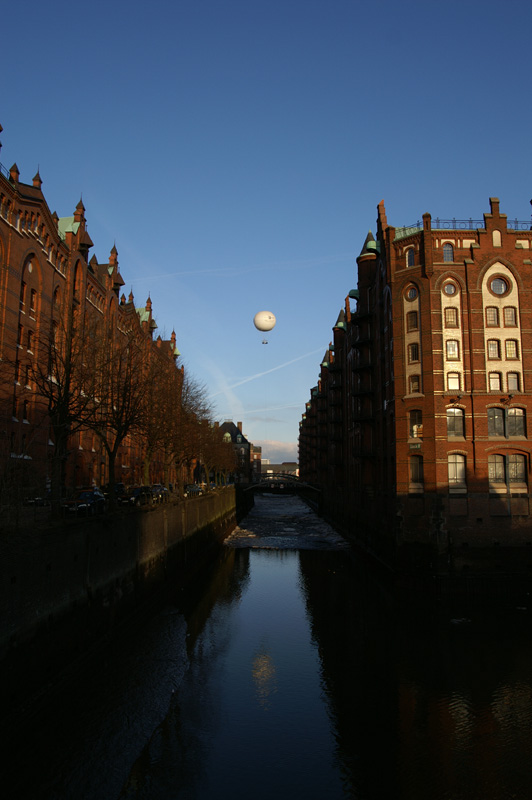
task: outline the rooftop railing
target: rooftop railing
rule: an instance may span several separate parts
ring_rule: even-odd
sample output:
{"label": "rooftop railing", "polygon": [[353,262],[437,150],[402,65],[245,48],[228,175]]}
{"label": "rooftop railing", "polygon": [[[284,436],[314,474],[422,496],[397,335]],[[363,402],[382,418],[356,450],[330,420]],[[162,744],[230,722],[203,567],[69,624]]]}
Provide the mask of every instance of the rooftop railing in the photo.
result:
{"label": "rooftop railing", "polygon": [[[484,220],[465,219],[445,219],[435,218],[431,220],[431,226],[432,230],[474,230],[484,228],[485,224]],[[419,220],[411,225],[396,228],[396,237],[403,237],[419,231],[423,229],[423,224]],[[507,219],[507,228],[513,230],[532,230],[532,224],[530,220],[526,221],[513,220]]]}

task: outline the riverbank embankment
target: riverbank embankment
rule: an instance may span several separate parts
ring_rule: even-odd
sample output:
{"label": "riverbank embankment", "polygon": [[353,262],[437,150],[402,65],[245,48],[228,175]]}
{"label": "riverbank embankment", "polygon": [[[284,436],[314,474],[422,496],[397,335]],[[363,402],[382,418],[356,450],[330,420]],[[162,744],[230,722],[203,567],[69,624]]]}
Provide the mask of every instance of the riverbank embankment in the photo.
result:
{"label": "riverbank embankment", "polygon": [[230,533],[246,510],[243,495],[232,486],[200,497],[174,501],[141,509],[125,509],[97,517],[54,523],[41,519],[12,531],[0,533],[0,676],[7,702],[15,702],[18,691],[31,693],[38,685],[53,681],[56,673],[83,655],[89,648],[100,645],[119,623],[135,615],[164,592],[165,586],[191,580],[214,546]]}

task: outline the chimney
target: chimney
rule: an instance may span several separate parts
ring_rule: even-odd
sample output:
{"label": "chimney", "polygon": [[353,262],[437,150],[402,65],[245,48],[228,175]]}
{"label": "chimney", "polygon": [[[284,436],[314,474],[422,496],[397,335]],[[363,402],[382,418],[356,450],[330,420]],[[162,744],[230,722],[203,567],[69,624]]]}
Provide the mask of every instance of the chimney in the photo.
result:
{"label": "chimney", "polygon": [[237,426],[241,434],[242,432],[242,423],[240,420],[238,423],[237,421]]}

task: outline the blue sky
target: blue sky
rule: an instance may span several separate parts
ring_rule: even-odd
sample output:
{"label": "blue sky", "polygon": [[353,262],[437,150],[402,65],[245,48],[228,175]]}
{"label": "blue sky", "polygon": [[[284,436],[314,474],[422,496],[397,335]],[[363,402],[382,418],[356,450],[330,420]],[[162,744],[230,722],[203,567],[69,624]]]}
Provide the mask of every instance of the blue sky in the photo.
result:
{"label": "blue sky", "polygon": [[[501,198],[501,211],[521,220],[530,219],[531,169],[530,33],[532,8],[529,2],[449,2],[326,0],[233,0],[68,3],[29,1],[2,9],[1,161],[8,169],[14,161],[28,184],[39,167],[47,203],[61,216],[70,216],[82,195],[94,254],[104,263],[115,242],[126,295],[132,290],[140,307],[150,295],[160,334],[167,338],[175,328],[184,366],[208,390],[218,420],[242,421],[245,434],[273,460],[297,459],[298,425],[346,294],[357,285],[356,260],[369,228],[375,230],[376,206],[383,198],[391,225],[412,224],[426,211],[443,218],[482,218],[491,195]],[[266,309],[276,314],[277,324],[266,346],[252,324],[255,312]]]}

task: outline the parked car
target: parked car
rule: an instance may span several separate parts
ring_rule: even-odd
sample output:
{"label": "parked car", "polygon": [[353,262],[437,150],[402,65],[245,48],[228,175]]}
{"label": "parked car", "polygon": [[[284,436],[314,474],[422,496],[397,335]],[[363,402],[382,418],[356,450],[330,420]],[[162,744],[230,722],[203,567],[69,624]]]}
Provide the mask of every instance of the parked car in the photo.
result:
{"label": "parked car", "polygon": [[62,506],[64,513],[88,516],[105,512],[106,501],[104,496],[100,489],[95,487],[90,487],[80,490],[74,499],[63,501]]}
{"label": "parked car", "polygon": [[[125,484],[121,482],[117,482],[114,486],[114,491],[115,499],[119,501],[126,493],[126,489]],[[109,485],[107,485],[102,488],[104,495],[108,500],[110,495],[109,490]]]}
{"label": "parked car", "polygon": [[31,497],[26,498],[23,502],[24,506],[44,507],[50,506],[51,500],[51,493],[49,489],[45,494],[41,496]]}
{"label": "parked car", "polygon": [[190,484],[185,486],[185,489],[184,493],[185,497],[192,496],[198,496],[203,494],[203,489],[197,484]]}
{"label": "parked car", "polygon": [[169,494],[168,490],[164,485],[160,484],[155,484],[151,487],[152,489],[153,501],[159,503],[163,502],[167,502],[169,498]]}
{"label": "parked car", "polygon": [[130,487],[127,494],[127,501],[129,505],[138,506],[147,505],[153,503],[153,494],[150,486],[140,486],[136,487]]}

